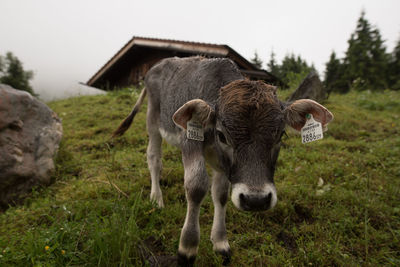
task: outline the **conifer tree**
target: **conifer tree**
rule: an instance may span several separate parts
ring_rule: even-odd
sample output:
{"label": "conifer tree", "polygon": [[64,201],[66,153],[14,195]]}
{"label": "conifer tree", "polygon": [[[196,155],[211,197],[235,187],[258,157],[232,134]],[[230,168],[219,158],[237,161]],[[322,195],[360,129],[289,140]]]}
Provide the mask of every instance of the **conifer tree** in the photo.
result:
{"label": "conifer tree", "polygon": [[289,86],[288,89],[294,86],[298,86],[298,83],[304,79],[311,71],[316,71],[313,65],[308,65],[306,61],[302,59],[300,55],[297,56],[293,54],[286,54],[283,59],[281,64],[278,64],[275,59],[275,54],[272,50],[269,62],[267,64],[267,68],[269,72],[277,77],[287,85]]}
{"label": "conifer tree", "polygon": [[11,86],[16,89],[23,90],[35,95],[35,94],[29,82],[33,77],[33,71],[25,71],[23,68],[22,62],[15,56],[10,52],[7,52],[5,57],[0,57],[0,82]]}
{"label": "conifer tree", "polygon": [[259,69],[261,69],[263,64],[262,60],[259,57],[257,51],[256,53],[255,51],[254,56],[251,60],[251,63]]}
{"label": "conifer tree", "polygon": [[308,73],[312,71],[316,71],[314,67],[313,66],[309,66],[306,61],[301,58],[300,55],[296,56],[292,53],[293,54],[287,54],[282,61],[281,65],[279,66],[279,70],[281,75],[280,78],[286,83],[288,83],[293,79],[293,75],[300,76],[302,76],[298,79],[304,78]]}
{"label": "conifer tree", "polygon": [[345,71],[343,79],[347,80],[349,86],[361,90],[368,89],[372,89],[376,90],[381,89],[385,89],[387,81],[387,75],[386,75],[388,60],[386,53],[386,49],[378,29],[372,26],[365,17],[365,12],[362,11],[361,16],[358,20],[356,30],[351,36],[348,42],[349,45],[344,59]]}
{"label": "conifer tree", "polygon": [[267,64],[267,68],[269,72],[277,77],[281,77],[280,69],[278,63],[276,61],[275,56],[276,56],[274,52],[272,50],[271,52],[270,59],[268,63]]}
{"label": "conifer tree", "polygon": [[348,88],[348,86],[343,78],[344,74],[344,66],[341,62],[340,59],[336,58],[336,54],[333,50],[330,56],[330,60],[326,63],[325,77],[324,84],[328,91],[329,92],[330,92],[334,91],[343,93],[347,92]]}
{"label": "conifer tree", "polygon": [[400,90],[400,39],[399,39],[393,51],[390,56],[389,69],[388,73],[389,73],[388,81],[390,89],[396,90]]}

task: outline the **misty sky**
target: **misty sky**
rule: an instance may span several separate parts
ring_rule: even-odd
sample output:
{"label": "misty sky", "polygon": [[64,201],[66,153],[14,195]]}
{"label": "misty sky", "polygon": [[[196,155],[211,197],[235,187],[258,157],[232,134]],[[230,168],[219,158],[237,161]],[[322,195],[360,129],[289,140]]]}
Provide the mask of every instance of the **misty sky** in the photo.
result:
{"label": "misty sky", "polygon": [[228,45],[248,59],[253,57],[255,50],[264,62],[268,61],[272,48],[279,62],[288,53],[299,54],[310,63],[314,63],[319,72],[323,73],[331,52],[335,50],[340,57],[347,48],[347,41],[354,30],[362,9],[366,10],[366,18],[374,25],[378,27],[389,51],[391,51],[400,37],[400,0],[339,0],[331,1],[311,0],[295,1],[283,0],[268,1],[204,0],[200,1],[158,0],[127,1],[79,0],[60,1],[56,0],[0,0],[0,54],[4,55],[8,51],[13,52],[24,64],[25,69],[34,70],[33,88],[46,100],[76,89],[77,82],[85,82],[133,36],[138,36],[204,42]]}

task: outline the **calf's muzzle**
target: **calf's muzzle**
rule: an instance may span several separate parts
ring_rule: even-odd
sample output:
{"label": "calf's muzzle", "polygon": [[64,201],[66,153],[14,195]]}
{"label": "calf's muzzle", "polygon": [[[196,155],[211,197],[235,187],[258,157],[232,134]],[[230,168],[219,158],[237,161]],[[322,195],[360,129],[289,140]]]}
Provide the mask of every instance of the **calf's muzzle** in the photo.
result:
{"label": "calf's muzzle", "polygon": [[242,194],[244,193],[239,194],[240,204],[243,210],[248,211],[260,211],[269,209],[271,205],[272,195],[271,191],[270,193],[264,194]]}
{"label": "calf's muzzle", "polygon": [[277,201],[277,197],[276,190],[274,184],[270,183],[263,185],[265,186],[255,188],[249,187],[245,183],[232,184],[232,201],[236,207],[241,210],[248,211],[261,211],[271,209],[275,206]]}

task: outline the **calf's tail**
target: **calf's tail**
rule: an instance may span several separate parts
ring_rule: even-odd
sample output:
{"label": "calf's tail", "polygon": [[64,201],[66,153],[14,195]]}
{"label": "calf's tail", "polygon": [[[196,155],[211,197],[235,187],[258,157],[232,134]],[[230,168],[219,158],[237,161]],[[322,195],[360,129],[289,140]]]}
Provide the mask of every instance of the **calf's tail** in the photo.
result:
{"label": "calf's tail", "polygon": [[119,126],[114,132],[113,131],[112,137],[122,136],[125,132],[130,126],[137,112],[139,111],[144,99],[146,95],[146,88],[144,88],[141,92],[141,93],[135,105],[130,113]]}

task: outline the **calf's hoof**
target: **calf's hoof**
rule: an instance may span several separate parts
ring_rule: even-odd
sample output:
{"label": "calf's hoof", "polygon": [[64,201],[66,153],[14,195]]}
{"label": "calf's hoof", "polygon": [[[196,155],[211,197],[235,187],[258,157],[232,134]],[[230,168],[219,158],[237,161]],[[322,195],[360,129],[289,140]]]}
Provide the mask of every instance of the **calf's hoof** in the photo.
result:
{"label": "calf's hoof", "polygon": [[223,262],[223,266],[226,266],[230,264],[232,254],[230,249],[226,250],[215,251],[215,252],[221,255]]}
{"label": "calf's hoof", "polygon": [[196,256],[191,256],[187,257],[186,255],[179,252],[178,253],[178,266],[194,266],[194,261],[195,263]]}
{"label": "calf's hoof", "polygon": [[158,208],[164,208],[163,198],[161,193],[159,194],[152,193],[150,196],[150,201],[157,204]]}

